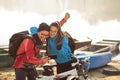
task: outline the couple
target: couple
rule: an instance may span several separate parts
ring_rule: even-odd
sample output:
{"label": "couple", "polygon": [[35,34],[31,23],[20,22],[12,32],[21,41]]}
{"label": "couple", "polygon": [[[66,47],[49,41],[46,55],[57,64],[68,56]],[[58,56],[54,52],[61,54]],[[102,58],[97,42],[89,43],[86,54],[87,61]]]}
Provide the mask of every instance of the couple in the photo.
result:
{"label": "couple", "polygon": [[[40,50],[39,45],[41,45],[47,38],[48,40],[48,44],[49,54],[56,54],[57,56],[58,57],[54,60],[57,62],[57,72],[58,74],[72,69],[72,67],[70,63],[68,62],[71,61],[72,54],[70,48],[68,44],[68,42],[67,38],[63,36],[63,34],[61,30],[61,26],[65,23],[70,16],[69,13],[66,13],[64,18],[59,22],[54,22],[50,24],[50,26],[45,23],[42,23],[40,24],[38,29],[37,30],[37,34],[33,35],[34,41],[35,39],[35,45],[34,42],[30,39],[24,39],[20,45],[17,51],[17,54],[25,52],[25,55],[20,55],[16,57],[14,62],[13,66],[15,69],[16,80],[25,80],[27,76],[28,80],[34,80],[34,76],[29,74],[27,74],[28,70],[26,70],[24,65],[23,64],[24,62],[33,64],[37,65],[40,64],[44,64],[46,63],[51,59],[47,56],[45,56],[41,58],[37,58],[38,53],[39,55]],[[62,45],[59,45],[59,44],[62,40]]]}

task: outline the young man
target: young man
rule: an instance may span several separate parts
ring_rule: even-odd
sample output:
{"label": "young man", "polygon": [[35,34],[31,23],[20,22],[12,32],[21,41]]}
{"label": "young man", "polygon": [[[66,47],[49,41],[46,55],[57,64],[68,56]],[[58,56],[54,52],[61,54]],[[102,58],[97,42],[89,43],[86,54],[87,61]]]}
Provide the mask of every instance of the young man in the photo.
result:
{"label": "young man", "polygon": [[[34,65],[39,64],[44,64],[49,61],[50,58],[47,56],[45,56],[41,58],[37,58],[38,53],[39,55],[40,50],[39,45],[41,45],[46,39],[47,37],[48,39],[49,33],[49,26],[45,23],[41,23],[39,26],[37,34],[36,33],[33,37],[32,35],[33,39],[34,40],[32,40],[28,38],[24,39],[20,45],[18,49],[16,54],[19,56],[16,56],[13,66],[15,69],[16,80],[26,80],[26,76],[27,78],[27,80],[35,80],[35,77],[32,73],[31,75],[31,70],[33,69],[27,69],[24,65],[24,63],[29,63]],[[22,53],[25,53],[21,55],[18,55]]]}

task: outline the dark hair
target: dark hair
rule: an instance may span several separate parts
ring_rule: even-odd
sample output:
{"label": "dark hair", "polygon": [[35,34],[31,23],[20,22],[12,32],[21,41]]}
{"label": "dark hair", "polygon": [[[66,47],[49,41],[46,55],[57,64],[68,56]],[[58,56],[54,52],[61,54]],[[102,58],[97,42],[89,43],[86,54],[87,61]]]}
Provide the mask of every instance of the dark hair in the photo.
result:
{"label": "dark hair", "polygon": [[63,35],[63,33],[61,29],[60,25],[58,21],[51,23],[50,26],[51,29],[51,26],[55,26],[58,30],[57,35],[58,33],[58,37],[56,41],[56,44],[59,44],[61,42]]}
{"label": "dark hair", "polygon": [[48,24],[43,22],[44,23],[39,24],[39,27],[37,31],[39,32],[40,31],[44,31],[42,30],[49,31],[50,31],[50,28]]}

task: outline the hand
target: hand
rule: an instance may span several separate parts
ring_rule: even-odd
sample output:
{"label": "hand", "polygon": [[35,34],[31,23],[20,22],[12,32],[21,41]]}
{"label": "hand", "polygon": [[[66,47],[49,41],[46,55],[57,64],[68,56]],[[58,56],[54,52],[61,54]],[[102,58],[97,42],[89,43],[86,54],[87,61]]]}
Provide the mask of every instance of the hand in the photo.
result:
{"label": "hand", "polygon": [[43,64],[47,63],[48,61],[49,63],[50,57],[46,56],[45,56],[41,58],[43,62]]}
{"label": "hand", "polygon": [[65,12],[65,17],[64,17],[66,20],[70,18],[70,14],[67,12],[66,14]]}

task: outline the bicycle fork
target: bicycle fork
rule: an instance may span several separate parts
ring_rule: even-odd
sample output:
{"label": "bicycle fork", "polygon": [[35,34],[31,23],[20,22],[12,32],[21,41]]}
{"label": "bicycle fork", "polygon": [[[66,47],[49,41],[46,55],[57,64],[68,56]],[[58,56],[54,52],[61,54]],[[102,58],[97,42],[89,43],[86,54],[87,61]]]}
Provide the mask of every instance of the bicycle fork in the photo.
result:
{"label": "bicycle fork", "polygon": [[88,76],[84,69],[83,69],[81,64],[77,64],[76,67],[77,72],[78,76],[78,80],[82,80],[82,77],[86,80],[88,79]]}

